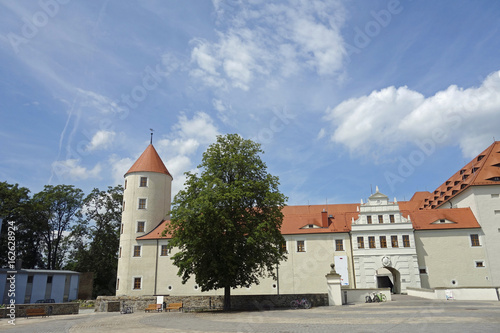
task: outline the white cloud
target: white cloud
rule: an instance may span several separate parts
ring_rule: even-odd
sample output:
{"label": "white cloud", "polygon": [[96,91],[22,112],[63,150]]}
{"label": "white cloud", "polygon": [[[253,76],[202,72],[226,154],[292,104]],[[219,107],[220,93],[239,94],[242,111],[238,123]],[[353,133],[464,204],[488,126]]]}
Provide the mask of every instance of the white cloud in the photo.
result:
{"label": "white cloud", "polygon": [[89,151],[93,151],[98,150],[107,149],[111,146],[116,135],[116,133],[112,131],[108,131],[102,130],[96,133],[92,138],[90,143],[88,144],[87,149]]}
{"label": "white cloud", "polygon": [[195,67],[190,71],[191,75],[201,80],[208,86],[219,88],[235,87],[247,91],[256,79],[261,77],[268,78],[271,74],[275,79],[279,77],[285,78],[298,73],[302,70],[312,71],[319,75],[336,75],[341,73],[345,52],[344,41],[340,32],[345,20],[345,11],[340,1],[289,0],[287,4],[278,4],[271,2],[229,3],[218,1],[213,1],[219,24],[218,40],[214,42],[197,39],[191,53],[191,59]]}
{"label": "white cloud", "polygon": [[111,171],[114,183],[115,184],[122,184],[123,186],[124,180],[124,176],[127,171],[128,171],[135,161],[136,160],[134,160],[130,158],[121,158],[123,159],[118,158],[118,156],[114,154],[115,155],[111,155],[108,162],[111,167]]}
{"label": "white cloud", "polygon": [[97,163],[92,169],[88,169],[80,165],[81,160],[77,159],[69,159],[65,160],[52,162],[52,166],[54,174],[60,179],[77,181],[80,180],[84,180],[90,178],[99,178],[102,170],[101,164]]}
{"label": "white cloud", "polygon": [[409,142],[415,143],[424,140],[432,139],[437,146],[442,145],[459,144],[465,157],[473,157],[492,142],[494,136],[500,136],[500,71],[488,76],[479,87],[475,87],[464,89],[453,85],[427,98],[420,93],[404,87],[397,88],[393,87],[385,88],[379,91],[373,91],[370,95],[351,99],[343,102],[334,108],[327,110],[325,119],[329,120],[334,128],[331,141],[346,145],[352,153],[365,154],[369,152],[376,154],[388,153]]}

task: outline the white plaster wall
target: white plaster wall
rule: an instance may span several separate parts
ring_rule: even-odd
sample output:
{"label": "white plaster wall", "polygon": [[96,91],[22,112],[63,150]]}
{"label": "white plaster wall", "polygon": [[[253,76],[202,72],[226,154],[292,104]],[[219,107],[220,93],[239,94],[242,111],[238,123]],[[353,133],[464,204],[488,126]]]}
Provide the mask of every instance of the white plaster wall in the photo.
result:
{"label": "white plaster wall", "polygon": [[[491,286],[491,280],[486,278],[489,276],[487,267],[489,263],[486,259],[484,247],[471,247],[470,234],[479,234],[482,239],[481,229],[454,229],[452,230],[436,230],[416,231],[415,236],[417,247],[418,259],[419,267],[427,269],[424,288],[434,288],[443,287],[447,288],[458,287],[468,287]],[[480,268],[476,268],[475,261],[484,261],[486,267]],[[456,282],[454,285],[452,281]]]}
{"label": "white plaster wall", "polygon": [[[483,230],[484,234],[484,240],[485,254],[489,264],[487,268],[489,272],[489,277],[494,285],[500,286],[500,260],[497,259],[500,252],[500,214],[494,212],[500,210],[500,185],[485,185],[483,186],[474,186],[466,190],[455,198],[452,199],[453,207],[463,208],[464,207],[470,207]],[[497,195],[498,193],[499,197],[491,197]]]}

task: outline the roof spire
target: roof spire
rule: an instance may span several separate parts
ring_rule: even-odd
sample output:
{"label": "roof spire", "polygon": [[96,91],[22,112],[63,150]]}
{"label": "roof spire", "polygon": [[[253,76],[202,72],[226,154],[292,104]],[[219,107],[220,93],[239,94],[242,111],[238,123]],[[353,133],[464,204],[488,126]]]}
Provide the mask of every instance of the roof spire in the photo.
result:
{"label": "roof spire", "polygon": [[153,134],[154,131],[151,127],[150,129],[151,133],[150,144],[152,144]]}

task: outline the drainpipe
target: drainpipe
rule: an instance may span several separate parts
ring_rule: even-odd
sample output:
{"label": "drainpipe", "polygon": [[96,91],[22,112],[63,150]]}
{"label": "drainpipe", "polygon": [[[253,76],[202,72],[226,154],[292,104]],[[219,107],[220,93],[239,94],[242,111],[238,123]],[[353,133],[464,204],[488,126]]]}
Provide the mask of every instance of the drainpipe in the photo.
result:
{"label": "drainpipe", "polygon": [[354,271],[354,266],[353,249],[352,239],[352,235],[349,231],[350,250],[351,264],[351,270],[353,274],[353,277],[352,277],[354,289],[356,289],[356,275]]}
{"label": "drainpipe", "polygon": [[155,273],[154,291],[154,294],[156,297],[157,293],[157,283],[158,265],[158,259],[159,245],[159,241],[157,238],[156,242],[157,244],[156,251],[156,256]]}

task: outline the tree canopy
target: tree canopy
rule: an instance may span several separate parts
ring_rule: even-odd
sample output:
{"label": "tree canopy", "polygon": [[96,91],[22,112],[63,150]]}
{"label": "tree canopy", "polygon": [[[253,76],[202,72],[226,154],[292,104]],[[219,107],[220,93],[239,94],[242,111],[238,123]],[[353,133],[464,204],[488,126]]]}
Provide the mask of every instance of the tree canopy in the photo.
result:
{"label": "tree canopy", "polygon": [[185,189],[180,191],[174,198],[170,224],[166,230],[172,237],[168,245],[179,250],[172,259],[184,284],[192,275],[202,291],[224,288],[224,309],[230,309],[230,288],[245,287],[259,283],[260,278],[269,276],[276,278],[275,268],[278,262],[285,259],[286,255],[280,245],[285,241],[280,231],[283,217],[281,210],[287,199],[278,189],[279,179],[267,173],[267,167],[260,157],[262,151],[259,144],[246,140],[235,134],[217,137],[217,142],[211,145],[203,155],[202,162],[198,167],[202,169],[200,175],[188,172]]}

